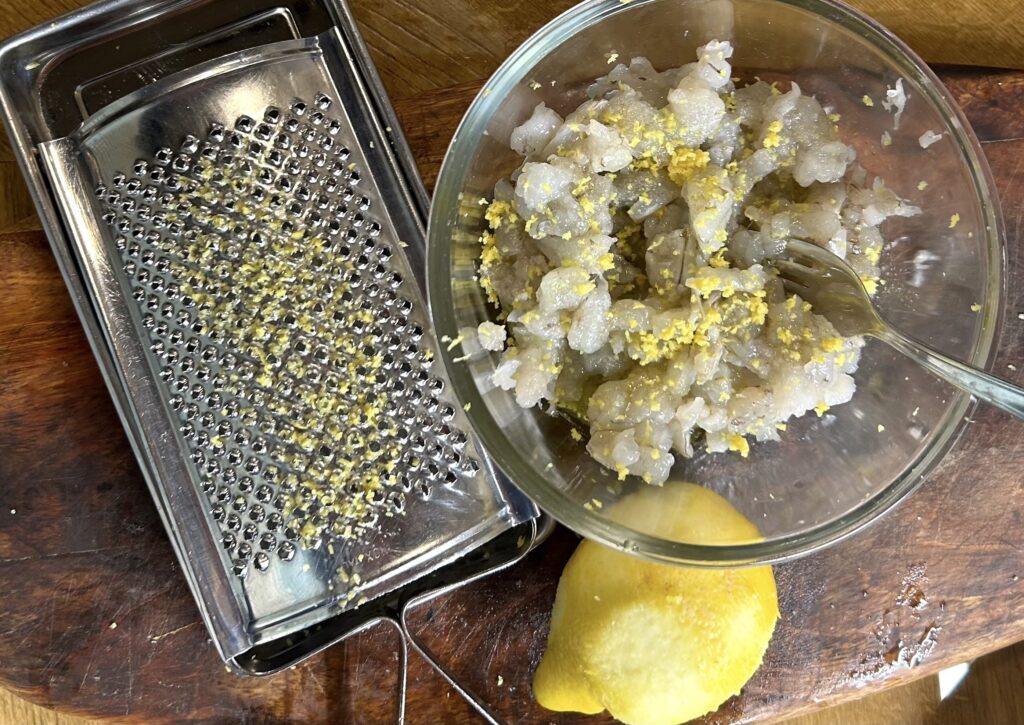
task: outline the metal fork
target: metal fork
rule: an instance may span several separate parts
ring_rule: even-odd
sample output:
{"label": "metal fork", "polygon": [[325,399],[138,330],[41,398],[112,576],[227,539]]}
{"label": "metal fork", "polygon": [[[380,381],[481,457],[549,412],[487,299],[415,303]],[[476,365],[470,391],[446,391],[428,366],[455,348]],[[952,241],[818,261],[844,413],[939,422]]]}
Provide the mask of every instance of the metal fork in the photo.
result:
{"label": "metal fork", "polygon": [[815,312],[827,318],[842,336],[867,335],[879,339],[910,358],[940,378],[964,391],[1017,417],[1024,419],[1024,389],[964,363],[948,357],[898,332],[879,316],[858,274],[836,255],[814,244],[799,240],[790,240],[783,256],[771,262],[780,275],[787,291],[798,295],[812,305]]}

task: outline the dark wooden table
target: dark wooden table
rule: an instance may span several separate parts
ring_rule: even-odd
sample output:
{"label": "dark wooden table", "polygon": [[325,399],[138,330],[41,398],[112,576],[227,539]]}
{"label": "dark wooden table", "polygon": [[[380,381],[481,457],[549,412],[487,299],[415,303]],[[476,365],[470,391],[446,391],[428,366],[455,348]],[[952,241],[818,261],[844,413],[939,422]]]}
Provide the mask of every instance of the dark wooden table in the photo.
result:
{"label": "dark wooden table", "polygon": [[[5,143],[0,146],[0,681],[35,702],[113,722],[289,723],[323,725],[386,723],[392,721],[397,665],[394,635],[388,630],[370,631],[280,676],[257,680],[236,678],[220,665],[185,586]],[[1024,435],[1004,414],[979,409],[964,437],[924,488],[876,527],[825,552],[777,569],[783,616],[764,665],[741,695],[708,720],[730,722],[782,717],[916,678],[1024,638],[1024,529],[1023,525]],[[530,31],[567,4],[446,0],[435,7],[419,0],[363,0],[353,3],[427,180],[432,183],[450,135],[482,78]],[[557,578],[576,540],[563,530],[514,570],[466,588],[419,612],[413,624],[437,655],[500,716],[517,723],[577,723],[584,718],[543,712],[531,701],[529,680],[543,647]],[[941,73],[974,123],[996,175],[1008,231],[1008,294],[996,370],[1024,384],[1023,225],[1024,211],[1024,73],[943,69]],[[419,725],[481,721],[422,660],[412,658],[408,722]],[[0,36],[75,6],[75,0],[17,0],[15,10],[0,18]],[[911,662],[894,658],[899,641],[919,656]],[[911,606],[920,593],[930,602],[926,609]]]}

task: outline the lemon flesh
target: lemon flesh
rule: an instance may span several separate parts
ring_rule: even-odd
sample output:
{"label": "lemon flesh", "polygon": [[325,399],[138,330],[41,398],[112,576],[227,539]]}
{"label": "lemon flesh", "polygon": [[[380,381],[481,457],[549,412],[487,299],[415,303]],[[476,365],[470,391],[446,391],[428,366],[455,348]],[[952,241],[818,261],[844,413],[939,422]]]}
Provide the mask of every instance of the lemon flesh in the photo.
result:
{"label": "lemon flesh", "polygon": [[[644,561],[589,541],[583,541],[568,562],[558,585],[547,648],[534,676],[533,690],[538,703],[549,710],[595,714],[604,710],[628,725],[676,725],[713,711],[742,688],[761,663],[779,615],[775,580],[770,567],[721,570],[687,568]],[[668,483],[665,487],[645,489],[621,501],[607,513],[622,523],[644,520],[662,537],[693,543],[742,543],[761,538],[755,526],[719,495],[693,484]]]}

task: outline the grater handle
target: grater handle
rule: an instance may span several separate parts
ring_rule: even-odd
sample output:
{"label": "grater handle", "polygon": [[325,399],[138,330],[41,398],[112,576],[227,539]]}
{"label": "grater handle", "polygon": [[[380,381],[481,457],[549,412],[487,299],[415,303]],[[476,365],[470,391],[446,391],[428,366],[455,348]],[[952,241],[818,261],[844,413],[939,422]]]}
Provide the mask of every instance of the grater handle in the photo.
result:
{"label": "grater handle", "polygon": [[[509,568],[520,562],[531,552],[542,544],[555,528],[555,520],[543,513],[529,522],[530,532],[520,546],[519,541],[511,555],[467,578],[451,585],[430,591],[409,600],[402,608],[399,619],[405,641],[441,675],[457,693],[467,701],[484,719],[490,725],[508,725],[491,711],[486,704],[459,681],[458,677],[430,652],[429,648],[417,638],[408,625],[408,613],[412,610],[436,600],[470,583],[492,575]],[[504,535],[514,534],[516,530],[512,530]]]}
{"label": "grater handle", "polygon": [[407,634],[408,642],[418,654],[426,660],[431,667],[447,681],[451,687],[477,711],[488,725],[508,725],[489,710],[486,704],[479,699],[466,688],[462,686],[456,677],[437,659],[430,654],[426,647],[413,638],[411,634]]}

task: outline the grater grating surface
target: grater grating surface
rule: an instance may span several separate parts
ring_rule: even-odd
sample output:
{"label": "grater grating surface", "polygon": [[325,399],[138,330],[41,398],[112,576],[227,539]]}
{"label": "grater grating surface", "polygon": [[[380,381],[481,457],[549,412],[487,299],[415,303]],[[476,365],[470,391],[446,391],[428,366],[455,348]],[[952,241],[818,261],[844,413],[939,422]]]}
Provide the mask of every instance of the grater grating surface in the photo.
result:
{"label": "grater grating surface", "polygon": [[[407,493],[429,498],[433,481],[451,486],[481,471],[472,441],[454,425],[456,408],[443,394],[445,381],[431,373],[434,359],[419,301],[404,283],[409,271],[376,219],[371,197],[339,120],[328,115],[333,100],[320,92],[311,103],[296,99],[286,111],[268,106],[260,121],[242,115],[230,129],[215,121],[204,140],[188,135],[177,150],[161,147],[152,160],[137,160],[129,174],[119,172],[96,190],[153,355],[160,361],[159,376],[217,522],[235,574],[267,570],[273,560],[293,561],[297,542],[314,547],[359,539],[383,517],[404,513]],[[349,556],[339,576],[358,582],[360,562]],[[353,599],[360,589],[353,585],[344,596]]]}
{"label": "grater grating surface", "polygon": [[146,0],[110,0],[9,42],[0,52],[0,66],[21,69],[2,84],[4,110],[55,252],[204,619],[223,658],[241,671],[263,674],[288,666],[349,633],[385,618],[395,624],[408,598],[482,574],[521,554],[533,540],[513,532],[513,557],[502,534],[537,516],[534,507],[503,479],[479,448],[462,410],[453,401],[423,300],[424,197],[389,105],[345,6],[320,0],[254,0],[245,7],[195,0],[152,5]]}

